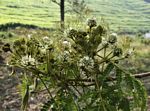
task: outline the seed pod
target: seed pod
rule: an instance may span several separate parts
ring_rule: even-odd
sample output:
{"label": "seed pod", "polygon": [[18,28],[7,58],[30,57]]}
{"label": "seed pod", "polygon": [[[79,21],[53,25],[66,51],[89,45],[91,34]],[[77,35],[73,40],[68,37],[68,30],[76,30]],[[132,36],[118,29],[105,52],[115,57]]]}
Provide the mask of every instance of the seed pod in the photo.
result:
{"label": "seed pod", "polygon": [[21,40],[20,38],[20,42],[23,46],[26,42],[26,41],[23,37]]}
{"label": "seed pod", "polygon": [[82,37],[83,37],[87,36],[87,32],[82,31],[78,31],[78,35]]}
{"label": "seed pod", "polygon": [[97,34],[102,35],[106,33],[106,30],[104,29],[105,28],[100,25],[98,25],[95,31],[95,33],[99,33]]}
{"label": "seed pod", "polygon": [[8,52],[8,51],[12,52],[10,48],[10,44],[8,43],[4,44],[4,46],[2,48],[2,49],[4,52]]}
{"label": "seed pod", "polygon": [[13,48],[18,47],[22,46],[21,45],[21,44],[20,40],[16,40],[15,42],[14,40],[13,47]]}
{"label": "seed pod", "polygon": [[74,38],[77,34],[77,30],[73,29],[71,29],[68,34],[68,37],[72,39],[74,39]]}
{"label": "seed pod", "polygon": [[114,35],[110,35],[108,39],[108,42],[112,44],[116,43],[117,41],[117,37]]}
{"label": "seed pod", "polygon": [[114,63],[118,64],[119,62],[119,60],[115,60]]}
{"label": "seed pod", "polygon": [[95,19],[88,19],[87,21],[87,25],[91,28],[96,26],[97,24]]}
{"label": "seed pod", "polygon": [[121,48],[115,48],[113,54],[114,56],[118,56],[118,57],[122,55],[123,52]]}

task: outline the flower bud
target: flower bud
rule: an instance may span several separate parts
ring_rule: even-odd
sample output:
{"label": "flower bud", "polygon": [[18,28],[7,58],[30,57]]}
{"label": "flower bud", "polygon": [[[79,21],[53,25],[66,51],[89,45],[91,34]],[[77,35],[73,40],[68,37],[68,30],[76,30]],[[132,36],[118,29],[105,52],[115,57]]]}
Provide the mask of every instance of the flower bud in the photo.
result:
{"label": "flower bud", "polygon": [[68,34],[68,37],[73,39],[77,34],[77,30],[73,29],[71,29]]}
{"label": "flower bud", "polygon": [[87,25],[91,28],[96,26],[97,25],[96,20],[97,19],[91,18],[93,19],[88,19],[87,21]]}
{"label": "flower bud", "polygon": [[6,52],[10,51],[11,53],[10,44],[8,43],[6,43],[2,48],[3,51]]}
{"label": "flower bud", "polygon": [[43,36],[43,41],[45,41],[46,42],[50,40],[49,37],[45,36],[44,38]]}
{"label": "flower bud", "polygon": [[123,52],[121,48],[115,48],[113,54],[114,56],[118,56],[118,57],[122,55]]}
{"label": "flower bud", "polygon": [[135,49],[132,49],[128,50],[129,51],[125,54],[125,58],[127,58],[131,56],[133,54],[134,50]]}
{"label": "flower bud", "polygon": [[113,44],[117,42],[117,36],[112,34],[112,35],[109,36],[108,41],[109,43]]}
{"label": "flower bud", "polygon": [[15,42],[14,40],[13,47],[14,48],[22,46],[21,45],[21,44],[20,40],[16,40]]}

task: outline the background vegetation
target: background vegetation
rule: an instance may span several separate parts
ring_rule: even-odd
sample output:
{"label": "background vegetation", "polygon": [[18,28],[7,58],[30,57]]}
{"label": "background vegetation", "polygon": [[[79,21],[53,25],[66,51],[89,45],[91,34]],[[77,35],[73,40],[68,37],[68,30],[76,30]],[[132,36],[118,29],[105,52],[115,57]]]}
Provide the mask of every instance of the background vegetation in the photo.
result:
{"label": "background vegetation", "polygon": [[[149,22],[150,24],[150,15],[149,17],[150,11],[150,6],[148,0],[147,2],[143,0],[110,0],[85,0],[85,3],[86,1],[88,7],[93,11],[91,15],[96,17],[98,21],[99,20],[101,20],[98,18],[104,17],[110,25],[110,26],[112,30],[124,32],[125,31],[133,33],[133,32],[144,31],[148,31],[150,27]],[[0,11],[1,9],[0,16],[0,24],[2,24],[10,22],[18,22],[26,24],[32,24],[37,25],[43,27],[53,27],[54,24],[59,21],[59,7],[54,3],[49,0],[1,0],[0,3]],[[73,18],[69,15],[72,13],[67,13],[67,19]],[[68,3],[66,3],[66,12],[69,8],[68,7]]]}

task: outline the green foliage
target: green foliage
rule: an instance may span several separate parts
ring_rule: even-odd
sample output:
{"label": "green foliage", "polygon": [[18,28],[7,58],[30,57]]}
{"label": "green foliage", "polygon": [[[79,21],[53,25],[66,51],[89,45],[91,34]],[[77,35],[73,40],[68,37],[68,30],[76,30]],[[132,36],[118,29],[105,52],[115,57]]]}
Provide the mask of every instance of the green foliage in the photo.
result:
{"label": "green foliage", "polygon": [[[88,22],[89,29],[86,31],[72,29],[66,34],[68,35],[61,38],[51,41],[48,37],[40,38],[34,38],[34,37],[26,39],[16,40],[13,44],[12,49],[12,56],[10,62],[11,65],[19,67],[25,70],[25,75],[27,83],[23,98],[23,110],[27,106],[27,102],[29,98],[32,89],[28,88],[32,86],[36,86],[36,91],[41,91],[42,89],[46,89],[49,96],[49,100],[44,104],[40,111],[47,111],[50,109],[53,111],[121,111],[132,111],[138,109],[142,111],[146,111],[146,105],[147,97],[145,89],[139,80],[135,78],[121,67],[119,62],[122,60],[127,59],[125,52],[118,45],[117,41],[117,37],[113,36],[107,32],[106,28],[100,25],[96,26],[96,21],[90,19]],[[35,85],[35,77],[40,81]]]}
{"label": "green foliage", "polygon": [[22,111],[26,110],[28,104],[29,96],[29,87],[28,82],[24,79],[21,87],[22,91],[21,90],[22,94],[22,104],[21,109]]}

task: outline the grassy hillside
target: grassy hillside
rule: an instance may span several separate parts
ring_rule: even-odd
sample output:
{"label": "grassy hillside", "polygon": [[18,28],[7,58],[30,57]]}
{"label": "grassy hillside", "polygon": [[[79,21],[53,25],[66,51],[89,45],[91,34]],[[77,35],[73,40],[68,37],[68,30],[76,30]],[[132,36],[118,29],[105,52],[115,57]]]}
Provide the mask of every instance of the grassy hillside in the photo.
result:
{"label": "grassy hillside", "polygon": [[59,10],[55,4],[50,3],[50,0],[1,0],[0,3],[0,23],[14,22],[18,22],[28,24],[32,24],[44,27],[50,27],[53,21],[59,20],[59,15],[58,15]]}
{"label": "grassy hillside", "polygon": [[[149,30],[150,28],[150,3],[147,2],[143,0],[84,0],[86,1],[88,6],[93,10],[92,16],[96,16],[94,17],[99,18],[101,17],[105,18],[110,25],[111,29],[116,30],[127,30],[131,31],[144,30]],[[31,24],[40,26],[45,27],[52,27],[55,22],[60,20],[59,19],[59,7],[55,4],[51,2],[49,1],[51,0],[0,0],[0,24],[2,24],[10,22],[18,22],[26,24]]]}
{"label": "grassy hillside", "polygon": [[111,28],[115,28],[116,29],[120,27],[122,31],[123,30],[128,30],[132,31],[139,30],[149,30],[150,28],[150,3],[146,2],[143,0],[89,0],[90,7],[92,7],[93,8],[95,12],[94,13],[95,16],[102,16],[111,24]]}

